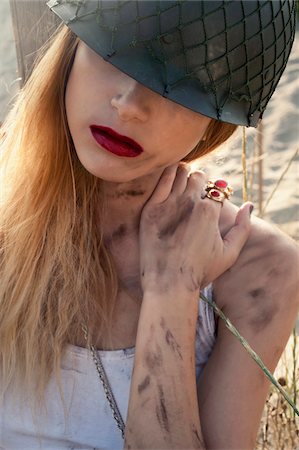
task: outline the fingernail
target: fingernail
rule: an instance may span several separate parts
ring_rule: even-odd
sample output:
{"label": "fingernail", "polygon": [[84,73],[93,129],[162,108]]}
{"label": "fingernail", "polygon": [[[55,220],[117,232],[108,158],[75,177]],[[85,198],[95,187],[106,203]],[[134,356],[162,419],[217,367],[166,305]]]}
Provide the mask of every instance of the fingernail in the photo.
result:
{"label": "fingernail", "polygon": [[249,208],[249,213],[250,217],[254,208],[254,206],[252,203]]}

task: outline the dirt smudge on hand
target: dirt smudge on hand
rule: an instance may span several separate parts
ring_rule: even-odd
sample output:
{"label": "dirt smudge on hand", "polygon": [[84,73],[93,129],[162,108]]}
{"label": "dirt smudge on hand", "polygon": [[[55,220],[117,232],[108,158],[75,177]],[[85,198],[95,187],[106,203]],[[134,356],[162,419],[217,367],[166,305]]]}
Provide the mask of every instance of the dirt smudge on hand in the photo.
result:
{"label": "dirt smudge on hand", "polygon": [[177,216],[173,217],[171,217],[171,219],[160,231],[158,235],[159,239],[163,240],[164,239],[174,234],[181,223],[186,222],[188,221],[191,215],[195,205],[195,203],[191,198],[187,198],[184,203],[183,207],[182,207],[180,212]]}

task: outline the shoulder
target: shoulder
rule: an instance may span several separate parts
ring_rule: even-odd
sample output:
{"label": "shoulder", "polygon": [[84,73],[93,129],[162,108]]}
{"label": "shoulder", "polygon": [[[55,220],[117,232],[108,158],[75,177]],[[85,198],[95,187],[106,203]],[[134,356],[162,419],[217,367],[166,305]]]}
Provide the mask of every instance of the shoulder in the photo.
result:
{"label": "shoulder", "polygon": [[[251,264],[253,261],[259,265],[263,263],[265,258],[267,259],[275,257],[275,262],[279,261],[281,266],[288,266],[291,270],[292,273],[297,270],[299,262],[299,251],[296,242],[287,235],[281,231],[275,226],[253,215],[251,219],[251,229],[249,237],[240,254],[239,260],[241,260],[243,264]],[[219,225],[222,236],[224,236],[234,223],[238,208],[230,202],[226,202],[223,207],[221,213]],[[285,259],[286,255],[289,257]]]}
{"label": "shoulder", "polygon": [[[275,369],[293,328],[299,305],[299,284],[298,280],[299,264],[298,250],[295,243],[275,227],[258,218],[252,217],[250,235],[237,260],[233,266],[213,282],[213,297],[219,307],[272,373]],[[225,440],[231,442],[234,448],[238,448],[238,442],[248,442],[247,448],[253,448],[262,412],[269,390],[269,381],[258,365],[253,361],[235,336],[231,333],[223,320],[219,320],[217,327],[217,338],[210,357],[198,381],[198,395],[201,418],[214,417],[220,403],[228,418],[230,424]],[[228,202],[224,203],[220,220],[220,228],[223,236],[234,223],[236,213],[238,209]],[[240,427],[240,417],[246,417],[246,427]],[[226,424],[219,415],[220,424]],[[235,433],[230,433],[233,426]]]}
{"label": "shoulder", "polygon": [[[290,237],[283,233],[276,227],[258,218],[253,215],[251,219],[251,229],[249,237],[239,256],[233,267],[226,272],[213,283],[216,290],[233,289],[239,292],[251,292],[252,297],[257,297],[266,290],[270,296],[270,290],[273,292],[279,290],[293,299],[299,304],[299,299],[298,295],[299,289],[299,249],[295,242]],[[238,208],[230,202],[225,202],[220,219],[220,231],[223,236],[233,225]]]}

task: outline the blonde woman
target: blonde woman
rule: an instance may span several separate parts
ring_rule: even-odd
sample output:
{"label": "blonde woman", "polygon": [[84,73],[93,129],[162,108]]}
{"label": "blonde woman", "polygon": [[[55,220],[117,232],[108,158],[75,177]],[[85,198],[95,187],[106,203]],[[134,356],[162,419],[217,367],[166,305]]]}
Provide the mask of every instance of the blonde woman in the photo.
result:
{"label": "blonde woman", "polygon": [[253,449],[270,382],[200,296],[200,291],[216,302],[273,372],[294,324],[298,307],[298,251],[293,241],[263,221],[251,216],[252,204],[246,203],[238,210],[229,200],[232,192],[226,180],[209,180],[203,172],[193,171],[188,164],[221,145],[232,135],[238,125],[256,126],[284,70],[294,37],[294,2],[176,2],[119,2],[51,0],[48,5],[63,21],[42,51],[33,71],[1,128],[0,299],[0,448],[7,449],[192,449]]}

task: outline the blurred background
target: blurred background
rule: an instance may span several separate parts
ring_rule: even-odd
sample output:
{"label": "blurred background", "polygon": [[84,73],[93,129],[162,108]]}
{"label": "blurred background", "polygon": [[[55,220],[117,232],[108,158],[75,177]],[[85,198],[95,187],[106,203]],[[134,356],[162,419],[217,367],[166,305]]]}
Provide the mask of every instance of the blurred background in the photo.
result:
{"label": "blurred background", "polygon": [[19,91],[19,83],[17,69],[17,64],[16,51],[13,33],[12,22],[11,18],[9,0],[0,0],[0,122],[3,122],[5,116],[8,110],[10,101],[13,100],[14,95]]}
{"label": "blurred background", "polygon": [[[255,204],[254,214],[272,223],[299,243],[299,126],[299,23],[297,19],[296,37],[287,67],[274,94],[269,103],[261,124],[258,129],[240,127],[232,139],[220,149],[198,162],[197,166],[209,173],[211,179],[226,178],[233,187],[235,192],[232,200],[239,205],[247,198]],[[22,25],[21,20],[13,30],[12,13],[9,0],[0,0],[0,123],[3,121],[19,90],[24,73],[18,70],[16,44],[16,33]],[[260,429],[256,449],[298,450],[299,422],[281,397],[271,385]],[[298,367],[299,343],[299,320],[297,323],[287,347],[275,372],[276,377],[298,407],[299,389],[299,371]],[[23,9],[22,0],[13,0],[13,3]],[[35,55],[29,55],[27,63]],[[24,15],[29,14],[24,8]]]}

